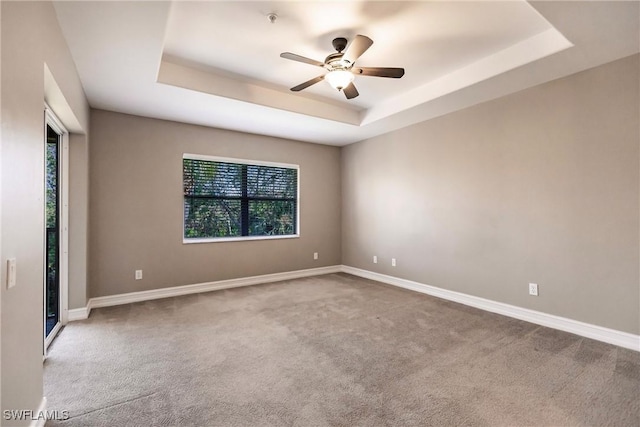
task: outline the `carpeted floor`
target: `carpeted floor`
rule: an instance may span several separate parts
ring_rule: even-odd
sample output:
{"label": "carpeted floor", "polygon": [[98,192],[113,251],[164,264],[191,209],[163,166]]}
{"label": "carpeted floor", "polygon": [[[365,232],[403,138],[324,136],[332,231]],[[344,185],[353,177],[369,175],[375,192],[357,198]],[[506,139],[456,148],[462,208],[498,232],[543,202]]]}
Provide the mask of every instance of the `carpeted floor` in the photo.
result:
{"label": "carpeted floor", "polygon": [[69,324],[52,345],[45,367],[45,391],[49,410],[69,410],[71,418],[65,421],[48,421],[47,426],[632,426],[640,426],[640,353],[344,274],[333,274],[296,280],[93,310],[88,320]]}

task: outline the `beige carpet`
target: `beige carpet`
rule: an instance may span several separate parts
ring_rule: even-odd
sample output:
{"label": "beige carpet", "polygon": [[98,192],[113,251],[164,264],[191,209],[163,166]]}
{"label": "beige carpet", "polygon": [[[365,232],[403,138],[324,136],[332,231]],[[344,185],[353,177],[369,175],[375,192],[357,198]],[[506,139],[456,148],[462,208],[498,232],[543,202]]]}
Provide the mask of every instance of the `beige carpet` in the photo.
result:
{"label": "beige carpet", "polygon": [[47,426],[585,426],[640,426],[640,353],[639,353],[344,274],[330,275],[93,310],[88,320],[69,324],[52,345],[45,367],[45,390],[50,410],[70,410],[69,421],[48,421]]}

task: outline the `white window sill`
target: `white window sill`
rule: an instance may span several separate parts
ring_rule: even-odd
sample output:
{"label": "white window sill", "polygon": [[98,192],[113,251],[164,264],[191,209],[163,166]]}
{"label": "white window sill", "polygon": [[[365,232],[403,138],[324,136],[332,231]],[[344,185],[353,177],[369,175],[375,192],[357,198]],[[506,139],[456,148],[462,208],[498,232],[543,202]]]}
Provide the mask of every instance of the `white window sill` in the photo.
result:
{"label": "white window sill", "polygon": [[298,233],[294,235],[288,235],[266,236],[244,236],[236,237],[214,238],[183,238],[183,244],[215,243],[226,242],[248,241],[263,240],[291,239],[292,239],[301,237]]}

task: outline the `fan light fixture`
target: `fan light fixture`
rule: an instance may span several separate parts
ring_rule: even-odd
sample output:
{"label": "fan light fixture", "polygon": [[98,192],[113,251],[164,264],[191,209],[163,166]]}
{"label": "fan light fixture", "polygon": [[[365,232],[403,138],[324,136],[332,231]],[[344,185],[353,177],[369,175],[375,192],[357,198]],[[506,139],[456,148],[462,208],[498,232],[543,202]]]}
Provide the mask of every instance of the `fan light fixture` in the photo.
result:
{"label": "fan light fixture", "polygon": [[354,79],[354,74],[351,72],[346,70],[342,70],[334,70],[327,73],[324,78],[334,89],[341,90],[348,86]]}

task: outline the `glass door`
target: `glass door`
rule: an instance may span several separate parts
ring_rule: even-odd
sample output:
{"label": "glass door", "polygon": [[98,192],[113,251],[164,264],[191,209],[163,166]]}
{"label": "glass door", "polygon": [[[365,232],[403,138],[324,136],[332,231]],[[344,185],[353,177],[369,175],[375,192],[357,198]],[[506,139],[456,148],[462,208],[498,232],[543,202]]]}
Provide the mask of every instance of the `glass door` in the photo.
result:
{"label": "glass door", "polygon": [[45,344],[48,345],[55,335],[60,327],[60,193],[60,161],[61,135],[47,123],[46,128],[45,188],[45,228],[45,261],[44,318]]}

